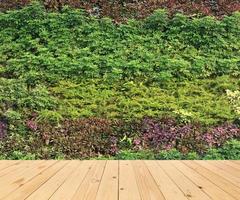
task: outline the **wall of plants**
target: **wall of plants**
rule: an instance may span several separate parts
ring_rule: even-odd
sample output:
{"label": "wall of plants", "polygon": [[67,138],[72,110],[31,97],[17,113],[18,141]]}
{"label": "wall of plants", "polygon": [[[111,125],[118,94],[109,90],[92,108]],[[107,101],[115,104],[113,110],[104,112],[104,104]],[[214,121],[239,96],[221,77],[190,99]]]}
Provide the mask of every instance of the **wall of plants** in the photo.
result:
{"label": "wall of plants", "polygon": [[[123,23],[115,23],[109,18],[101,18],[91,15],[84,10],[65,7],[58,11],[47,11],[42,4],[34,3],[22,9],[0,13],[0,146],[1,158],[20,159],[56,159],[60,158],[79,159],[102,157],[126,158],[144,155],[153,155],[155,159],[169,158],[168,154],[181,158],[231,158],[223,152],[230,146],[239,150],[240,126],[240,13],[236,12],[219,20],[210,16],[189,16],[181,14],[170,15],[166,10],[156,10],[153,14],[142,20],[130,19]],[[232,158],[239,159],[239,155],[236,150]]]}

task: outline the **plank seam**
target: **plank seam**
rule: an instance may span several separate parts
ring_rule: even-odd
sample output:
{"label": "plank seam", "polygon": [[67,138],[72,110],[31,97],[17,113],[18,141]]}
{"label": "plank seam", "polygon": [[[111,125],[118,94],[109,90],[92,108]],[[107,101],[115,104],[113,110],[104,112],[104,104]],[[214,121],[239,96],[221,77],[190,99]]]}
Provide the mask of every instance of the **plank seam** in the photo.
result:
{"label": "plank seam", "polygon": [[3,169],[4,170],[15,165],[19,165],[20,164],[20,160],[19,162],[16,162],[7,166],[3,167],[5,168],[0,169],[0,173]]}
{"label": "plank seam", "polygon": [[160,167],[162,166],[158,164],[160,163],[157,162],[158,165],[165,173],[172,181],[179,189],[181,192],[182,190],[183,195],[188,199],[191,200],[192,198],[187,196],[183,190],[181,188],[175,181],[170,175],[169,177],[169,175],[164,168]]}
{"label": "plank seam", "polygon": [[[66,178],[64,180],[56,189],[52,194],[53,195],[49,195],[51,196],[47,199],[51,199],[51,198],[59,189],[62,185],[66,182],[67,178],[73,174],[75,169],[76,169],[80,166],[77,166],[73,169],[72,170],[68,175],[67,177],[66,175]],[[71,162],[70,160],[69,164]]]}
{"label": "plank seam", "polygon": [[[197,173],[200,175],[205,178],[212,183],[223,191],[231,196],[235,199],[238,200],[233,196],[232,195],[232,194],[227,191],[223,190],[220,186],[216,185],[215,182],[214,182],[209,178],[206,176],[205,176],[202,174],[194,170],[194,168],[191,168],[193,167],[187,165],[186,163],[182,162],[183,164],[192,169]],[[213,172],[209,170],[205,168],[207,171],[211,172]],[[226,181],[232,184],[232,183],[228,181],[225,179]],[[201,166],[197,164],[197,165],[201,167]],[[222,178],[220,176],[217,177]]]}
{"label": "plank seam", "polygon": [[143,163],[147,169],[153,180],[158,189],[164,198],[166,200],[166,198],[160,189],[158,185],[151,172],[145,162],[147,161],[143,161]]}
{"label": "plank seam", "polygon": [[5,196],[3,197],[6,198],[12,194],[14,192],[15,192],[29,182],[34,178],[40,174],[41,173],[42,173],[49,168],[55,164],[56,162],[53,163],[53,164],[49,166],[45,169],[41,171],[35,175],[30,179],[26,182],[25,181],[24,185],[21,185],[13,190]]}
{"label": "plank seam", "polygon": [[209,198],[214,200],[210,195],[203,190],[199,188],[199,186],[187,176],[180,170],[174,165],[171,163],[170,164],[175,168],[189,180],[201,191],[206,194]]}
{"label": "plank seam", "polygon": [[[35,192],[39,189],[48,181],[54,176],[67,165],[67,163],[65,164],[52,175],[48,178],[41,184],[40,184],[38,188],[37,188],[28,195],[24,200],[26,200],[28,198]],[[58,161],[51,166],[51,167],[55,165],[59,162],[61,161]],[[33,177],[36,178],[36,177],[37,176]]]}
{"label": "plank seam", "polygon": [[[221,179],[225,179],[228,183],[229,182],[239,188],[240,188],[240,186],[239,186],[227,179],[223,176],[222,175],[215,172],[210,169],[209,169],[206,167],[202,165],[199,166],[201,166],[208,170],[209,171],[215,174],[221,178]],[[198,163],[194,161],[197,165]]]}
{"label": "plank seam", "polygon": [[96,197],[97,197],[101,183],[102,183],[102,179],[105,172],[107,163],[109,161],[105,161],[103,172],[101,175],[100,182],[98,185],[98,187],[96,193]]}
{"label": "plank seam", "polygon": [[[221,164],[220,167],[218,164],[220,164],[219,162],[217,163],[213,161],[209,162],[209,164],[213,166],[218,168],[218,169],[226,171],[226,173],[227,173],[232,176],[237,176],[235,174],[231,173],[230,173],[223,168],[222,168]],[[234,170],[235,168],[229,165],[227,165],[227,163],[223,163],[226,167],[226,165],[230,168],[229,169],[233,168]]]}
{"label": "plank seam", "polygon": [[[238,165],[238,167],[230,164],[230,162],[225,162],[224,164],[233,168],[236,170],[238,170],[240,173],[240,167]],[[234,164],[233,162],[232,164]]]}
{"label": "plank seam", "polygon": [[117,190],[118,192],[117,199],[119,200],[120,196],[119,192],[120,188],[120,162],[118,159],[118,185],[117,188],[118,186]]}
{"label": "plank seam", "polygon": [[74,192],[72,197],[74,198],[79,189],[86,178],[89,172],[92,168],[95,164],[96,166],[96,161],[94,164],[90,166],[90,167],[84,176],[84,177],[81,182],[78,186],[75,192]]}

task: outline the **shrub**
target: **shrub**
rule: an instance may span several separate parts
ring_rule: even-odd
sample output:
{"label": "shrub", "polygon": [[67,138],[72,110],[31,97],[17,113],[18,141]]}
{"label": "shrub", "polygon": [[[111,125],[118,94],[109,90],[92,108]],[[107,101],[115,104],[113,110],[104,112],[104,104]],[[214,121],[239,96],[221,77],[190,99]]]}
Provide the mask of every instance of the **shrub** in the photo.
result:
{"label": "shrub", "polygon": [[14,151],[11,156],[6,159],[15,160],[35,160],[36,158],[34,154],[28,153],[24,155],[22,152],[18,151]]}
{"label": "shrub", "polygon": [[178,150],[174,149],[170,149],[172,150],[167,150],[161,151],[156,155],[156,159],[161,160],[180,160],[182,157],[182,155]]}
{"label": "shrub", "polygon": [[227,142],[226,142],[224,146],[223,144],[223,147],[219,149],[220,154],[225,158],[223,159],[235,160],[239,160],[240,158],[240,142],[237,140],[231,140]]}
{"label": "shrub", "polygon": [[24,135],[13,133],[12,132],[10,133],[0,141],[0,151],[2,156],[7,159],[15,159],[24,157],[28,155],[32,155],[37,156],[35,157],[33,158],[37,158],[37,157],[38,152],[40,155],[40,151],[42,144],[38,137],[31,135]]}
{"label": "shrub", "polygon": [[39,127],[41,131],[41,136],[45,143],[55,151],[64,154],[66,158],[75,158],[82,159],[90,157],[94,157],[102,155],[114,155],[117,151],[117,141],[115,137],[114,127],[117,127],[118,123],[113,121],[111,121],[104,119],[90,118],[88,119],[70,120],[66,120],[62,122],[61,126],[48,126],[46,123]]}
{"label": "shrub", "polygon": [[51,109],[55,107],[55,99],[51,96],[50,95],[46,87],[40,85],[30,90],[28,88],[26,84],[21,80],[12,79],[0,78],[0,104],[1,102],[0,108],[0,112],[5,112],[10,109],[11,112],[14,112],[16,110],[22,110],[23,108],[27,109],[31,109],[32,111],[36,110],[45,109]]}
{"label": "shrub", "polygon": [[234,92],[230,90],[227,90],[227,95],[231,104],[233,105],[234,109],[234,110],[238,115],[240,120],[240,91],[234,91]]}
{"label": "shrub", "polygon": [[195,152],[191,152],[185,155],[183,155],[183,159],[186,160],[200,160],[201,158],[202,157]]}
{"label": "shrub", "polygon": [[56,125],[60,123],[63,119],[63,117],[58,112],[47,110],[43,110],[38,113],[39,114],[37,118],[37,122],[38,121],[42,123],[50,123],[54,125]]}
{"label": "shrub", "polygon": [[226,142],[226,141],[231,139],[238,138],[240,135],[240,129],[236,125],[230,124],[223,124],[225,125],[218,126],[211,129],[208,132],[204,133],[202,137],[204,141],[205,141],[208,146],[213,147],[217,147],[222,146],[222,144]]}
{"label": "shrub", "polygon": [[153,117],[170,116],[176,118],[179,123],[188,123],[199,122],[208,125],[219,124],[228,121],[234,121],[238,116],[233,112],[233,108],[229,103],[225,91],[228,87],[233,89],[238,87],[239,81],[226,76],[227,77],[219,77],[215,79],[196,80],[185,83],[170,83],[165,87],[161,87],[154,85],[147,85],[142,83],[126,81],[127,82],[107,83],[103,83],[99,80],[81,82],[77,84],[69,81],[62,81],[55,87],[50,88],[50,92],[57,100],[58,107],[57,112],[66,118],[93,117],[103,117],[113,119],[122,119],[127,120],[136,119],[140,119],[146,116]]}
{"label": "shrub", "polygon": [[175,120],[169,119],[158,120],[149,118],[145,118],[142,122],[141,127],[141,143],[146,145],[151,149],[170,149],[175,148],[185,154],[193,151],[202,154],[210,147],[220,147],[228,140],[240,137],[240,129],[236,125],[228,124],[224,124],[220,126],[213,127],[206,131],[204,131],[204,128],[199,125],[189,124],[177,124]]}
{"label": "shrub", "polygon": [[209,160],[217,160],[221,159],[232,160],[239,160],[240,158],[240,142],[237,140],[228,140],[221,148],[215,149],[217,148],[209,149],[208,151],[204,157],[204,159]]}
{"label": "shrub", "polygon": [[214,149],[210,148],[207,152],[203,159],[206,160],[223,160],[224,158],[217,149]]}
{"label": "shrub", "polygon": [[120,151],[115,157],[115,159],[126,160],[141,160],[139,159],[148,160],[153,160],[154,158],[154,153],[150,151],[138,151],[136,152],[128,150],[124,150],[126,151]]}

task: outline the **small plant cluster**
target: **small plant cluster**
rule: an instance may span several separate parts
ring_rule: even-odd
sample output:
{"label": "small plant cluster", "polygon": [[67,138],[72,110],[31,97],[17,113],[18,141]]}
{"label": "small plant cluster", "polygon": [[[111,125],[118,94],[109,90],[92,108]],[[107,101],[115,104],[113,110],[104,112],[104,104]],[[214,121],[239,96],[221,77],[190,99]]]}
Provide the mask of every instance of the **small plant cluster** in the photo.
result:
{"label": "small plant cluster", "polygon": [[240,91],[235,91],[227,90],[227,95],[229,99],[231,104],[233,105],[234,109],[234,110],[238,115],[240,120]]}
{"label": "small plant cluster", "polygon": [[116,153],[117,149],[116,143],[117,141],[115,140],[113,126],[117,127],[118,123],[114,121],[110,121],[105,119],[89,118],[91,119],[71,120],[66,120],[59,126],[55,127],[51,126],[47,126],[44,123],[40,128],[41,136],[44,141],[44,143],[50,146],[58,152],[62,152],[66,157],[71,158],[88,158],[93,157],[97,155],[111,155]]}
{"label": "small plant cluster", "polygon": [[199,125],[190,124],[180,125],[177,124],[176,121],[170,119],[162,120],[156,120],[147,118],[143,120],[142,125],[142,139],[140,139],[141,143],[147,145],[151,148],[158,149],[170,149],[174,148],[184,153],[187,153],[192,151],[197,152],[200,154],[204,152],[207,148],[216,147],[220,146],[228,140],[235,138],[239,138],[240,134],[240,129],[236,125],[230,124],[225,124],[218,126],[205,130]]}

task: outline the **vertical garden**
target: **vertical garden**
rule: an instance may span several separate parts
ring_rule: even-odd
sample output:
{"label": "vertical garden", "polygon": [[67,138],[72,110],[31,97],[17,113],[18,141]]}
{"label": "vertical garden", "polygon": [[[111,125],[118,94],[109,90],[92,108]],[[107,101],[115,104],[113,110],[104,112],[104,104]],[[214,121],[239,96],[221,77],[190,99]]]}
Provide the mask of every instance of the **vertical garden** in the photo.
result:
{"label": "vertical garden", "polygon": [[[149,11],[140,14],[137,6],[142,5],[145,1],[108,3],[100,1],[87,4],[83,1],[78,1],[78,6],[64,3],[55,5],[38,2],[22,1],[22,4],[8,4],[5,0],[0,13],[0,158],[5,159],[90,159],[94,158],[105,159],[240,159],[240,20],[239,3],[231,4],[225,9],[224,4],[200,4],[196,1],[184,6],[180,4],[153,4]],[[109,8],[119,8],[113,17],[103,10]],[[220,10],[214,11],[214,5]]]}

